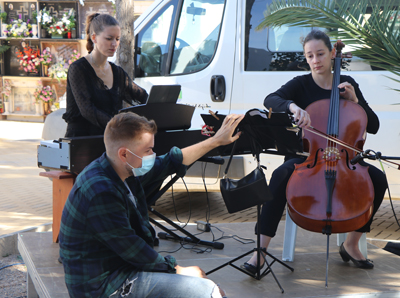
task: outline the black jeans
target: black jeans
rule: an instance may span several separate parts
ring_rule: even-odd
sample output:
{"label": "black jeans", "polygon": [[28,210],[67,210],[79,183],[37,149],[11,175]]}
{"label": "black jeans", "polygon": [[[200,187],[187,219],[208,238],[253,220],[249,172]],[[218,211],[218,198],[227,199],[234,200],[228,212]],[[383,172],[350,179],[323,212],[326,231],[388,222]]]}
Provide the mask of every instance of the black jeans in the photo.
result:
{"label": "black jeans", "polygon": [[[286,187],[289,179],[294,170],[294,164],[298,164],[303,162],[305,158],[292,158],[287,160],[273,172],[269,185],[273,198],[272,200],[265,203],[263,205],[260,218],[260,233],[270,237],[274,237],[286,205]],[[373,217],[379,208],[381,204],[388,186],[386,176],[377,168],[362,161],[360,164],[365,166],[369,166],[369,174],[371,178],[375,192],[373,214],[368,222],[361,228],[357,232],[369,232]]]}

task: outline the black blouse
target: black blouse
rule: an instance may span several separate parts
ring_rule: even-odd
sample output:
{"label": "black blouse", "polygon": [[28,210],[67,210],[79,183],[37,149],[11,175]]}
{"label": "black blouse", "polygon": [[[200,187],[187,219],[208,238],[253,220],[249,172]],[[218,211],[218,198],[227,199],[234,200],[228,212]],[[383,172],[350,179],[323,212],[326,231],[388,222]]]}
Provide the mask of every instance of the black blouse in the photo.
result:
{"label": "black blouse", "polygon": [[[330,98],[331,90],[324,89],[318,86],[313,79],[311,74],[297,76],[288,82],[275,92],[267,96],[264,101],[264,105],[267,109],[272,108],[272,111],[277,112],[288,112],[288,105],[293,102],[302,109],[304,109],[310,104],[318,100]],[[368,119],[367,130],[368,133],[376,134],[379,128],[379,120],[377,116],[369,106],[362,94],[358,85],[352,77],[344,75],[340,75],[340,82],[349,82],[354,87],[356,95],[358,99],[358,104],[365,110]]]}
{"label": "black blouse", "polygon": [[122,100],[131,105],[144,104],[147,99],[147,93],[144,89],[133,83],[127,73],[120,67],[110,62],[113,74],[113,85],[110,90],[97,75],[94,69],[86,59],[82,57],[70,65],[68,72],[67,83],[67,104],[66,113],[63,114],[63,118],[68,124],[66,137],[102,135],[108,122],[122,107]]}

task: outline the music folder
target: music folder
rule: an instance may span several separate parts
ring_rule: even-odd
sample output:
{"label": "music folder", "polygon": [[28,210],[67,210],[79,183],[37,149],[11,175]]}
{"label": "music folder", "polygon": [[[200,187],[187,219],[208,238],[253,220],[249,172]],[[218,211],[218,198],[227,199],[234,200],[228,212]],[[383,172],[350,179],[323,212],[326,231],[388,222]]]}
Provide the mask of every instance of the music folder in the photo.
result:
{"label": "music folder", "polygon": [[[236,145],[234,154],[247,154],[254,153],[251,144],[254,143],[257,147],[262,149],[261,153],[267,153],[281,155],[295,155],[303,151],[301,139],[297,131],[292,129],[292,122],[286,113],[272,113],[269,119],[266,112],[258,109],[250,109],[245,115],[244,119],[239,123],[238,128],[243,134],[238,140]],[[218,120],[213,116],[208,114],[201,114],[205,124],[212,127],[215,132],[220,128],[226,115],[217,114]],[[233,144],[219,147],[220,155],[230,155],[232,150]]]}

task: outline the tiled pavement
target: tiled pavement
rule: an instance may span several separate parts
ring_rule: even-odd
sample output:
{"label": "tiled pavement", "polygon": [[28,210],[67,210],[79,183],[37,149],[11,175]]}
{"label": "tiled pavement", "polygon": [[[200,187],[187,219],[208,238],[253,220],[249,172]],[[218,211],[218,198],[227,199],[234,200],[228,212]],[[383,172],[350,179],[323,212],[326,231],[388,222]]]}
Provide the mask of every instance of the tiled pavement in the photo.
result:
{"label": "tiled pavement", "polygon": [[[13,123],[4,123],[7,121],[0,121],[0,236],[43,224],[52,222],[52,185],[50,180],[39,176],[39,172],[44,170],[37,167],[37,145],[39,144],[41,124],[31,123],[27,124]],[[228,213],[220,193],[216,192],[211,192],[207,194],[203,192],[190,192],[190,198],[187,193],[174,193],[168,192],[158,200],[154,209],[171,219],[177,221],[176,214],[181,222],[195,222],[199,220],[206,221],[207,217],[211,223],[256,222],[256,208],[252,208],[233,214]],[[385,199],[374,220],[371,233],[366,236],[371,240],[400,241],[400,229],[395,221],[389,200]],[[397,216],[400,217],[400,200],[394,200],[393,203]],[[32,131],[26,127],[33,127]]]}

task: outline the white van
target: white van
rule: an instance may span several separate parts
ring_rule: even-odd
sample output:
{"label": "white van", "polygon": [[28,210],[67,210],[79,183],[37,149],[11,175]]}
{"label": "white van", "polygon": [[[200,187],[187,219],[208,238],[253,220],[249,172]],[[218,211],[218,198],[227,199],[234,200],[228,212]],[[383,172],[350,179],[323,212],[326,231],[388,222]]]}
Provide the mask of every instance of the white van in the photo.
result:
{"label": "white van", "polygon": [[[300,41],[311,29],[296,27],[267,28],[262,30],[255,30],[264,17],[264,13],[271,0],[158,0],[143,14],[135,21],[135,82],[149,91],[152,85],[180,84],[182,88],[179,103],[196,106],[191,129],[199,129],[204,124],[200,116],[210,110],[221,114],[236,113],[244,113],[253,107],[263,109],[264,98],[292,78],[307,71]],[[369,135],[364,148],[382,152],[386,156],[400,156],[400,93],[390,89],[400,86],[385,76],[392,76],[388,71],[373,70],[368,64],[357,57],[348,60],[345,71],[358,82],[367,101],[380,118],[381,128],[377,135]],[[400,197],[400,176],[396,169],[385,166],[388,175],[392,196]],[[236,173],[246,172],[255,168],[252,157],[242,157],[235,165],[243,170],[236,169]],[[267,176],[283,161],[281,157],[265,155],[262,163],[268,167]],[[216,177],[218,173],[218,166],[208,166],[207,177]],[[207,178],[208,189],[218,189],[217,179]],[[189,180],[192,188],[203,188],[202,181]],[[187,176],[198,176],[201,171],[193,169]]]}

